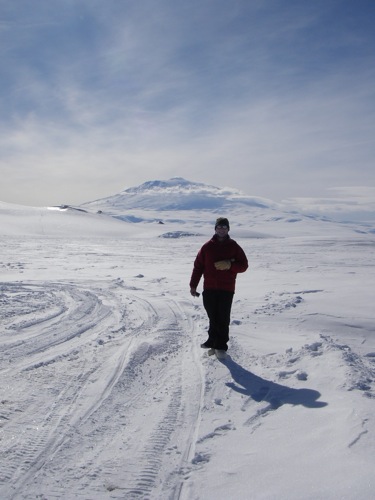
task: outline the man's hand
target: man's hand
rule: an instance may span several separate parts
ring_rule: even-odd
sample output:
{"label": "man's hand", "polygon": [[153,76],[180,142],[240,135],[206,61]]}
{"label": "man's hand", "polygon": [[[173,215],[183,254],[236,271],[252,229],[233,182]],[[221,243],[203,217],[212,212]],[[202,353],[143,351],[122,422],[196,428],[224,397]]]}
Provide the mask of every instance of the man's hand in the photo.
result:
{"label": "man's hand", "polygon": [[228,270],[231,268],[231,261],[229,260],[221,260],[223,261],[218,261],[214,264],[216,269],[221,271]]}
{"label": "man's hand", "polygon": [[199,297],[200,294],[196,291],[196,288],[192,287],[191,286],[190,291],[191,295],[195,297]]}

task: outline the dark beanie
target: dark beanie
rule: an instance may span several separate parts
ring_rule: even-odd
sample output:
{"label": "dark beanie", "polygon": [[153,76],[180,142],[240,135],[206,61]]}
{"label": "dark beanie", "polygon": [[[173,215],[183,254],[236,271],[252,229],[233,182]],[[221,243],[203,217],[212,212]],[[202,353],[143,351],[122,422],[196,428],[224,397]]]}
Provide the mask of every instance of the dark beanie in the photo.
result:
{"label": "dark beanie", "polygon": [[216,221],[215,226],[215,230],[218,225],[225,225],[228,227],[228,231],[230,227],[229,222],[227,218],[219,217]]}

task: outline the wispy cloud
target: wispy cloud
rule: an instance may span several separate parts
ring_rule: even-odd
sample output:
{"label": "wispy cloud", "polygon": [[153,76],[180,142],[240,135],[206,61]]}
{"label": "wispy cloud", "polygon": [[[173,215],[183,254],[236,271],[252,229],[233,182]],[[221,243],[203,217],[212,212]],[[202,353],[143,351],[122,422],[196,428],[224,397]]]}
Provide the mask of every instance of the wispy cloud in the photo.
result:
{"label": "wispy cloud", "polygon": [[327,197],[315,198],[294,198],[283,200],[282,205],[289,210],[295,210],[309,214],[319,214],[326,217],[331,217],[340,220],[361,220],[363,221],[368,220],[373,222],[375,219],[375,187],[361,186],[352,186],[354,187],[335,188],[327,189]]}
{"label": "wispy cloud", "polygon": [[193,180],[240,188],[249,194],[280,200],[290,197],[320,197],[329,188],[375,184],[373,164],[375,114],[372,55],[375,45],[371,20],[375,10],[364,0],[345,8],[339,0],[304,4],[292,1],[286,9],[284,2],[210,1],[177,2],[170,0],[158,1],[158,8],[149,0],[134,2],[61,1],[32,4],[24,1],[7,4],[0,29],[1,55],[0,95],[2,104],[0,127],[0,166],[4,180],[0,189],[0,200],[26,203],[80,202],[108,195],[146,180],[180,175]]}

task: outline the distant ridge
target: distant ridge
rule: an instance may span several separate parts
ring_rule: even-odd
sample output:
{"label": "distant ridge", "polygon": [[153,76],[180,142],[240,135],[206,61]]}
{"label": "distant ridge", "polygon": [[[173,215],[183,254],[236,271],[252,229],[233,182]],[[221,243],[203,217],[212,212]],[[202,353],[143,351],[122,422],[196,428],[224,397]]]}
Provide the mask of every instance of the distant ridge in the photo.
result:
{"label": "distant ridge", "polygon": [[[375,234],[375,230],[371,224],[349,223],[341,223],[320,215],[304,214],[289,210],[267,199],[246,195],[234,188],[223,188],[189,181],[180,177],[174,177],[168,180],[159,180],[149,181],[137,186],[128,188],[112,196],[76,206],[62,205],[46,208],[23,207],[0,203],[0,231],[4,234],[62,235],[66,234],[93,235],[100,237],[107,235],[118,237],[131,232],[132,236],[141,235],[145,230],[148,235],[162,235],[166,238],[178,238],[202,234],[211,235],[217,216],[227,216],[231,222],[231,230],[234,237],[249,238],[260,238],[315,235],[333,237],[352,237],[354,232],[359,237]],[[119,221],[127,223],[123,225]]]}
{"label": "distant ridge", "polygon": [[[234,188],[228,187],[219,187],[190,181],[180,177],[173,177],[167,180],[156,180],[148,181],[138,186],[128,188],[115,195],[81,204],[80,207],[92,213],[98,213],[107,215],[128,223],[150,223],[161,222],[180,227],[188,225],[190,229],[205,226],[211,228],[216,217],[224,215],[233,220],[232,226],[242,227],[241,235],[246,235],[246,230],[256,233],[287,235],[292,234],[299,235],[317,231],[322,234],[332,231],[332,224],[344,230],[344,224],[330,219],[323,215],[303,214],[295,211],[287,210],[281,205],[268,199],[254,196],[249,196]],[[374,233],[372,226],[366,226],[358,224],[346,224],[349,232],[353,231],[359,234]]]}
{"label": "distant ridge", "polygon": [[168,180],[160,180],[148,181],[138,186],[128,188],[119,193],[112,196],[82,204],[83,207],[100,210],[113,215],[121,215],[126,211],[135,209],[164,211],[169,210],[203,210],[232,209],[241,206],[263,208],[276,208],[276,203],[259,197],[249,196],[234,188],[222,188],[202,183],[192,182],[180,177],[174,177]]}

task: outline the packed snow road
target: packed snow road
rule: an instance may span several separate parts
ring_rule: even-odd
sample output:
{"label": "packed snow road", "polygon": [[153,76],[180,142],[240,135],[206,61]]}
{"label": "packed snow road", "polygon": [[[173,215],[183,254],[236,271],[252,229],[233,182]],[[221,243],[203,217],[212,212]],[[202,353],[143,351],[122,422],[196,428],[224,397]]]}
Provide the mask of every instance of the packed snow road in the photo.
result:
{"label": "packed snow road", "polygon": [[202,368],[196,345],[191,301],[180,301],[160,293],[160,283],[155,282],[154,290],[145,290],[124,284],[121,278],[110,280],[1,282],[1,323],[3,327],[0,344],[2,354],[0,364],[2,383],[0,400],[1,444],[3,459],[0,464],[0,490],[2,498],[34,498],[48,490],[48,498],[101,498],[106,491],[110,498],[146,498],[152,490],[154,497],[179,489],[184,471],[183,466],[193,457],[204,386]]}

